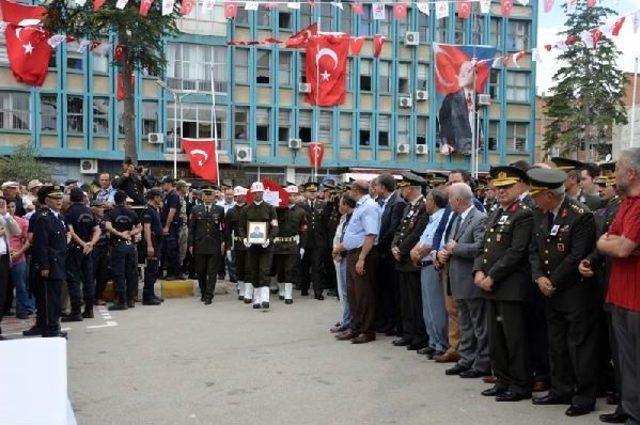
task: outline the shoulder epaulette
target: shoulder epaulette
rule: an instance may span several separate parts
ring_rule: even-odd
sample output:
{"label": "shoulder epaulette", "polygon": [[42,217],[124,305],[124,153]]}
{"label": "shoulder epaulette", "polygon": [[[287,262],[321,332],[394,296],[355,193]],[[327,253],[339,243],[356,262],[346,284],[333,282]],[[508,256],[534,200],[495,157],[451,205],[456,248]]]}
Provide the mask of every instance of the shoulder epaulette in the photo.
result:
{"label": "shoulder epaulette", "polygon": [[570,203],[569,204],[570,208],[575,212],[579,214],[583,214],[585,211],[586,210],[577,204],[572,202]]}

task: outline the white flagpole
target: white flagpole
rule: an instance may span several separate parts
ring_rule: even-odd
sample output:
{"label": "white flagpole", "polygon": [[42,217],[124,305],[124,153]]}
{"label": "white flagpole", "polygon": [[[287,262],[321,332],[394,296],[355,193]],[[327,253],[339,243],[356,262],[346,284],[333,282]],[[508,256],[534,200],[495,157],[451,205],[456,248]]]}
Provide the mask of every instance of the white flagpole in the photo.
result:
{"label": "white flagpole", "polygon": [[630,140],[629,147],[631,148],[635,146],[635,139],[634,141],[635,133],[636,106],[637,98],[637,94],[638,72],[638,65],[639,59],[637,55],[634,62],[634,70],[633,87],[632,96],[631,117]]}
{"label": "white flagpole", "polygon": [[211,86],[212,108],[213,127],[214,141],[214,156],[216,163],[216,172],[217,184],[220,185],[221,179],[220,180],[218,157],[218,145],[219,141],[218,139],[217,124],[216,101],[215,91],[214,76],[214,65],[213,62],[210,69],[211,73]]}
{"label": "white flagpole", "polygon": [[[320,112],[318,103],[319,89],[320,83],[319,64],[316,58],[316,82],[315,105],[315,129],[314,133],[315,133],[313,142],[319,143],[319,124]],[[314,150],[311,156],[315,159],[314,162],[314,166],[312,180],[315,181],[318,175],[318,171],[317,158]],[[318,16],[317,22],[318,30],[318,35],[321,30],[321,16]],[[317,59],[317,53],[316,56]]]}

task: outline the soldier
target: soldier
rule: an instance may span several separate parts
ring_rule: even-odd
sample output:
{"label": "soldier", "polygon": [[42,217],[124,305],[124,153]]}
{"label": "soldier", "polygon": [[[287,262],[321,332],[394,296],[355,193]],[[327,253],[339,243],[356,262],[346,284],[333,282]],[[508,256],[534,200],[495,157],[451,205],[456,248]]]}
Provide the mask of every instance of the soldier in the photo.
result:
{"label": "soldier", "polygon": [[161,215],[161,220],[163,227],[162,265],[166,270],[166,280],[176,280],[181,278],[180,274],[179,253],[179,234],[182,223],[182,219],[180,215],[181,207],[181,202],[180,197],[175,187],[175,180],[169,176],[165,176],[162,181],[162,188],[165,193]]}
{"label": "soldier", "polygon": [[402,219],[391,244],[391,252],[396,262],[395,268],[399,273],[398,279],[399,283],[400,305],[402,324],[402,338],[393,341],[393,346],[406,346],[410,350],[419,350],[427,346],[427,334],[422,312],[421,267],[416,266],[410,258],[411,249],[417,244],[428,222],[428,218],[425,208],[425,200],[420,188],[427,183],[422,177],[410,172],[402,172],[402,179],[397,185],[403,199],[407,202]]}
{"label": "soldier", "polygon": [[225,219],[225,227],[227,256],[231,255],[237,281],[238,295],[238,299],[248,304],[252,302],[253,292],[253,287],[246,277],[246,254],[247,250],[240,232],[240,218],[243,210],[246,206],[246,201],[247,189],[241,186],[235,186],[234,191],[235,206],[228,210]]}
{"label": "soldier", "polygon": [[142,224],[143,237],[139,247],[144,256],[146,265],[144,276],[143,297],[142,301],[143,305],[160,305],[163,301],[155,295],[154,287],[159,275],[159,260],[162,234],[163,232],[160,217],[158,210],[162,205],[162,192],[158,189],[149,189],[145,195],[147,203],[140,217]]}
{"label": "soldier", "polygon": [[205,186],[202,190],[204,204],[193,207],[189,228],[189,238],[188,242],[189,250],[194,257],[198,279],[202,297],[201,298],[205,305],[210,305],[215,294],[215,290],[218,267],[218,262],[220,261],[224,237],[223,236],[225,212],[222,206],[214,204],[214,188]]}
{"label": "soldier", "polygon": [[332,257],[333,245],[333,239],[340,220],[341,215],[339,211],[339,205],[340,197],[336,186],[332,180],[328,180],[323,183],[325,194],[326,207],[324,213],[323,221],[326,227],[325,238],[325,247],[322,256],[325,281],[325,286],[328,291],[327,295],[337,295],[337,282],[335,273],[329,272],[334,269],[333,256]]}
{"label": "soldier", "polygon": [[114,189],[121,190],[127,194],[133,201],[137,205],[144,205],[144,200],[143,196],[144,188],[144,183],[141,177],[139,176],[138,171],[131,158],[127,157],[123,162],[122,166],[124,171],[114,179],[113,186]]}
{"label": "soldier", "polygon": [[116,302],[110,306],[108,310],[124,310],[135,307],[135,298],[137,294],[138,283],[136,249],[134,243],[135,236],[140,234],[142,229],[137,214],[129,207],[125,205],[127,194],[118,190],[114,196],[115,207],[107,214],[105,227],[110,234],[110,240],[112,245],[111,254],[111,265],[117,298]]}
{"label": "soldier", "polygon": [[548,395],[534,398],[533,403],[539,405],[571,404],[565,413],[569,416],[585,415],[593,410],[597,393],[597,377],[594,372],[597,368],[597,317],[595,313],[596,289],[592,280],[582,278],[578,271],[578,264],[594,249],[596,232],[593,214],[582,204],[566,196],[564,183],[568,176],[563,170],[535,168],[527,172],[531,185],[531,194],[538,206],[534,214],[534,224],[530,252],[530,261],[535,282],[546,298],[546,314],[549,333],[549,353],[551,368],[551,389]]}
{"label": "soldier", "polygon": [[594,171],[587,171],[588,169],[592,169],[592,167],[579,161],[566,158],[554,157],[551,160],[557,167],[567,173],[567,180],[565,184],[566,188],[566,196],[567,196],[582,203],[594,211],[602,207],[603,203],[597,194],[587,193],[583,188],[581,183],[583,175],[589,176],[589,172],[593,173]]}
{"label": "soldier", "polygon": [[[249,280],[253,285],[253,309],[269,308],[270,284],[270,272],[273,255],[273,241],[278,233],[278,224],[277,215],[274,207],[264,201],[263,197],[265,188],[261,182],[254,182],[251,187],[253,201],[243,209],[240,218],[239,232],[247,249],[246,267],[250,278]],[[266,225],[266,233],[260,230],[261,225]],[[262,239],[262,243],[256,242]],[[249,231],[248,226],[252,226]]]}
{"label": "soldier", "polygon": [[531,396],[531,378],[527,363],[527,339],[525,323],[525,302],[531,280],[528,259],[528,251],[533,223],[532,209],[517,199],[520,193],[515,184],[526,179],[526,172],[518,168],[508,166],[504,167],[492,167],[490,173],[492,180],[490,184],[496,190],[497,206],[490,214],[487,224],[482,252],[476,257],[474,267],[474,284],[482,290],[483,297],[487,299],[487,312],[489,336],[489,346],[492,368],[497,379],[494,387],[482,392],[483,396],[490,396],[501,402],[522,400]]}
{"label": "soldier", "polygon": [[35,213],[32,219],[32,231],[33,235],[31,260],[33,269],[37,274],[35,287],[37,316],[35,326],[22,333],[26,336],[42,335],[44,337],[66,337],[67,333],[60,330],[60,322],[63,280],[66,279],[67,231],[61,212],[63,194],[63,188],[52,186],[43,186],[38,192],[38,200],[40,204],[47,206]]}
{"label": "soldier", "polygon": [[292,304],[293,283],[296,279],[296,266],[299,256],[300,246],[305,246],[305,240],[307,227],[306,220],[306,212],[304,208],[296,204],[296,197],[298,193],[298,189],[296,185],[291,185],[284,188],[289,195],[289,205],[285,208],[277,208],[279,228],[278,235],[274,240],[275,249],[274,262],[278,284],[278,291],[280,299],[285,301],[286,304]]}
{"label": "soldier", "polygon": [[[80,188],[74,187],[70,191],[70,199],[72,204],[66,213],[65,219],[71,239],[66,263],[67,281],[71,304],[71,311],[69,315],[62,318],[63,322],[81,321],[85,318],[93,318],[93,304],[95,293],[92,252],[100,236],[100,229],[90,208],[84,204],[84,193]],[[84,300],[85,309],[81,315],[81,308],[82,300]]]}
{"label": "soldier", "polygon": [[317,183],[313,182],[309,182],[304,185],[305,195],[307,199],[305,206],[307,213],[307,220],[308,230],[306,244],[304,247],[304,254],[302,258],[301,295],[308,296],[309,286],[313,287],[315,299],[323,300],[324,279],[322,270],[323,266],[322,254],[326,243],[326,236],[327,230],[323,218],[326,202],[317,199],[318,189]]}

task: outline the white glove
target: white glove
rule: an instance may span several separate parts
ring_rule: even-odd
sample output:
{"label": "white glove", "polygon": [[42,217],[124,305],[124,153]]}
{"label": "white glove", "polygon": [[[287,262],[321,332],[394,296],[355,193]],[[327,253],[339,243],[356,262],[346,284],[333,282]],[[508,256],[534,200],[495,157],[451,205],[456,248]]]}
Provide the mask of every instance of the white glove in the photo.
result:
{"label": "white glove", "polygon": [[305,249],[304,248],[300,248],[300,257],[303,258],[305,253]]}
{"label": "white glove", "polygon": [[251,246],[251,245],[248,240],[249,239],[245,238],[243,239],[243,243],[247,249],[248,248]]}
{"label": "white glove", "polygon": [[230,263],[232,260],[232,253],[229,249],[229,251],[227,251],[226,256],[227,259]]}
{"label": "white glove", "polygon": [[267,248],[269,247],[270,241],[267,239],[261,246],[266,249]]}

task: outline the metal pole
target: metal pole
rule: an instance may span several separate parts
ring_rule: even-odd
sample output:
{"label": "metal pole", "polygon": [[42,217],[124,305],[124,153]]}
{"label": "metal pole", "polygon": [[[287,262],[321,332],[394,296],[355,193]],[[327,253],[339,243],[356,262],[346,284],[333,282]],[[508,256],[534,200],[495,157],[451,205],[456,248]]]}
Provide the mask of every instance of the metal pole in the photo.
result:
{"label": "metal pole", "polygon": [[632,95],[631,118],[630,141],[629,148],[636,146],[635,145],[634,141],[635,133],[636,108],[637,97],[638,67],[639,59],[637,55],[634,62],[634,67],[633,90]]}
{"label": "metal pole", "polygon": [[472,108],[472,121],[470,125],[472,131],[471,158],[471,173],[474,178],[477,178],[477,174],[475,169],[476,157],[477,156],[476,147],[477,140],[476,133],[476,118],[477,114],[476,109],[476,80],[477,76],[475,64],[475,57],[473,60],[474,65],[473,74],[473,82],[472,101],[473,99]]}
{"label": "metal pole", "polygon": [[[319,124],[320,112],[318,102],[319,90],[320,84],[319,77],[319,64],[316,59],[316,79],[315,102],[315,112],[314,139],[313,141],[317,143],[319,142]],[[312,179],[314,181],[316,181],[318,173],[317,159],[314,164]],[[318,30],[318,35],[321,30],[321,16],[318,16],[317,22]],[[315,151],[313,154],[315,159]]]}
{"label": "metal pole", "polygon": [[178,97],[177,93],[173,91],[170,91],[174,98],[174,123],[173,146],[173,175],[174,179],[177,179],[177,140],[178,136],[177,131],[178,126],[177,119]]}
{"label": "metal pole", "polygon": [[211,85],[212,107],[213,126],[214,142],[214,150],[216,169],[216,173],[217,183],[220,184],[221,178],[220,180],[219,170],[218,157],[217,153],[218,149],[218,137],[217,126],[216,103],[215,93],[214,78],[214,66],[212,63],[211,70]]}

